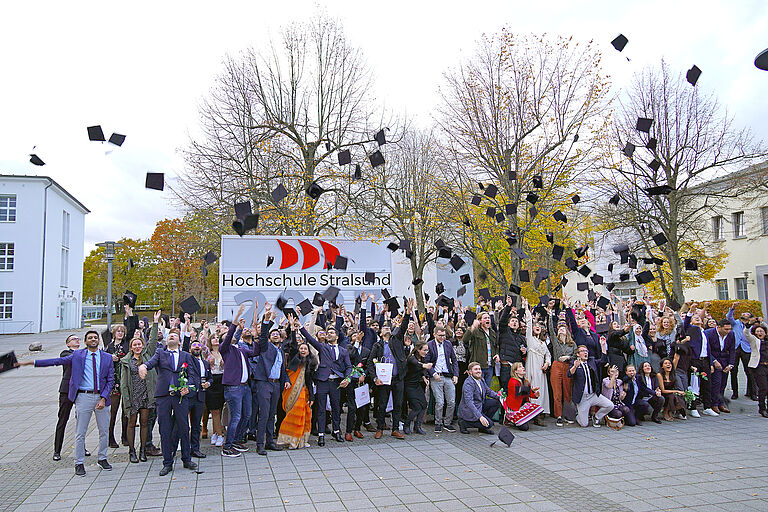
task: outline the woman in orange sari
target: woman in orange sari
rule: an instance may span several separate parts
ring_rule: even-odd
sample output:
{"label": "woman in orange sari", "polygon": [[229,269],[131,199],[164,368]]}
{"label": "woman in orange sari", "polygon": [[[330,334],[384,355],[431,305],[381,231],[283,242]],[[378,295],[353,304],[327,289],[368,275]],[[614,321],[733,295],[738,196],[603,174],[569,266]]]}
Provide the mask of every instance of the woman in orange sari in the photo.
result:
{"label": "woman in orange sari", "polygon": [[317,364],[310,352],[309,345],[305,343],[300,343],[297,350],[290,357],[287,370],[291,386],[282,393],[282,404],[286,414],[281,424],[277,441],[281,445],[287,445],[288,449],[295,449],[309,446],[308,442],[311,429],[311,409],[314,399],[312,375]]}

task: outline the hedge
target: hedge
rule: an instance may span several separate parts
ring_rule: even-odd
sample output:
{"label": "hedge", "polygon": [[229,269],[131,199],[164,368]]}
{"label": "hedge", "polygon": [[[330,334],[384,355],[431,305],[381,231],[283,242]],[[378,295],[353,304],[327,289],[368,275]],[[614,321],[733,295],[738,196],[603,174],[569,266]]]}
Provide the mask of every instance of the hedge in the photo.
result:
{"label": "hedge", "polygon": [[[738,302],[738,306],[735,308],[734,315],[737,320],[742,312],[747,311],[758,317],[763,317],[761,301],[751,300],[714,300],[708,301],[710,304],[708,310],[709,313],[714,319],[719,320],[725,318],[728,310],[734,302]],[[700,307],[707,301],[697,301]]]}

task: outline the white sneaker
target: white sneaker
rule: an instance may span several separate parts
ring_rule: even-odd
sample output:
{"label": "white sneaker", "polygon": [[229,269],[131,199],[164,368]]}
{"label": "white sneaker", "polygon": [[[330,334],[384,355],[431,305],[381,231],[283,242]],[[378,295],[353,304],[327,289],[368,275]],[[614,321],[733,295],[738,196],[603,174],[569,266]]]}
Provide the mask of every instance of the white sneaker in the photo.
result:
{"label": "white sneaker", "polygon": [[689,413],[690,416],[696,418],[700,418],[701,416],[697,409],[692,409]]}
{"label": "white sneaker", "polygon": [[225,437],[221,436],[217,436],[216,446],[218,447],[222,447],[224,443],[225,439]]}
{"label": "white sneaker", "polygon": [[703,410],[703,414],[709,416],[719,416],[719,413],[715,412],[712,408],[708,408]]}
{"label": "white sneaker", "polygon": [[593,417],[593,427],[598,428],[602,427],[601,426],[600,421],[602,420],[599,420],[595,417]]}
{"label": "white sneaker", "polygon": [[217,440],[218,436],[217,434],[212,434],[210,438],[210,441],[211,445],[215,445]]}

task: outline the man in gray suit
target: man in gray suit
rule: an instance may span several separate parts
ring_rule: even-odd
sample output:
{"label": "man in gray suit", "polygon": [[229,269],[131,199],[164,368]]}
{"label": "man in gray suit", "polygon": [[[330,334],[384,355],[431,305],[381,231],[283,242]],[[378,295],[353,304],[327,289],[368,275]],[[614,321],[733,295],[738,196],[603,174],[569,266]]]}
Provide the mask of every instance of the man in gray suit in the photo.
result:
{"label": "man in gray suit", "polygon": [[480,432],[492,434],[493,421],[491,419],[498,411],[501,406],[499,394],[491,390],[483,379],[483,371],[479,363],[471,362],[468,366],[470,377],[465,380],[462,390],[462,399],[459,405],[458,413],[460,430],[461,434],[469,434],[468,428],[478,428]]}

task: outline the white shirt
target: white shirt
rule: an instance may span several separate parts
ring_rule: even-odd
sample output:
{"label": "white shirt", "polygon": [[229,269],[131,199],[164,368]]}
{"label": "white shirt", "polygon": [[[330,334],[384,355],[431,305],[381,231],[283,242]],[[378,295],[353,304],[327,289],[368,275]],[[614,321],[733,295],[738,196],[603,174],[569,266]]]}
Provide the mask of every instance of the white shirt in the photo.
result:
{"label": "white shirt", "polygon": [[[479,388],[480,388],[481,394],[485,395],[484,394],[484,389],[482,383],[483,382],[479,379],[475,379],[473,378],[476,382]],[[484,396],[483,398],[485,398]]]}
{"label": "white shirt", "polygon": [[586,380],[583,392],[583,396],[587,397],[586,396],[593,393],[591,389],[592,385],[590,375],[590,370],[587,362],[582,362],[581,365],[584,369],[585,375]]}
{"label": "white shirt", "polygon": [[438,342],[436,340],[437,353],[437,357],[436,362],[434,368],[436,373],[440,374],[443,373],[448,373],[448,369],[445,362],[444,343]]}
{"label": "white shirt", "polygon": [[241,384],[243,384],[247,382],[248,378],[248,370],[246,361],[244,356],[240,350],[238,348],[238,353],[240,354],[241,358],[242,369]]}
{"label": "white shirt", "polygon": [[720,347],[721,351],[724,350],[724,341],[725,337],[720,335],[718,331],[719,343],[720,341]]}
{"label": "white shirt", "polygon": [[206,374],[204,364],[201,358],[198,360],[200,366],[201,384],[205,379]]}
{"label": "white shirt", "polygon": [[708,341],[703,328],[699,327],[701,333],[702,341],[702,347],[701,351],[700,358],[704,358],[708,357]]}

